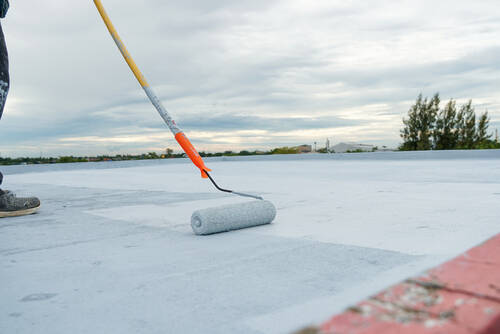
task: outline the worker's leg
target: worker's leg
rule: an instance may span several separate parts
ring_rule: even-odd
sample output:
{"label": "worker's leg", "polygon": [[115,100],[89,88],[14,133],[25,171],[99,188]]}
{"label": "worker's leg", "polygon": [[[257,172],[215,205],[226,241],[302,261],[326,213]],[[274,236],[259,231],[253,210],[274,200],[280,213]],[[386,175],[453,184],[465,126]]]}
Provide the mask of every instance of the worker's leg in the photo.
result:
{"label": "worker's leg", "polygon": [[[7,95],[9,88],[9,82],[8,61],[8,56],[4,36],[0,22],[0,120],[2,115]],[[0,185],[2,184],[3,176],[0,171]]]}
{"label": "worker's leg", "polygon": [[[9,83],[8,60],[8,56],[2,28],[0,22],[0,120],[2,115],[7,95],[9,87]],[[2,184],[3,176],[0,171],[0,185]]]}
{"label": "worker's leg", "polygon": [[9,89],[9,82],[10,84],[9,75],[9,70],[8,55],[6,45],[2,28],[0,22],[0,119],[1,119]]}
{"label": "worker's leg", "polygon": [[[28,197],[20,198],[10,191],[0,189],[0,218],[19,216],[33,213],[37,211],[40,206],[40,201],[35,197]],[[6,100],[9,88],[8,56],[3,32],[0,23],[0,118],[1,118]],[[0,185],[2,182],[3,176],[0,172]]]}

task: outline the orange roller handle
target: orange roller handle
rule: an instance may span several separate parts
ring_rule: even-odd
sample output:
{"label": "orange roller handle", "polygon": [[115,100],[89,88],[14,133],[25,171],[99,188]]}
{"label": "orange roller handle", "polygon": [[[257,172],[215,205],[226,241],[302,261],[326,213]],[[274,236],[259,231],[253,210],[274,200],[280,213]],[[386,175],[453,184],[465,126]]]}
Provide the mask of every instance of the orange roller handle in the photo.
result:
{"label": "orange roller handle", "polygon": [[202,158],[188,139],[183,132],[180,132],[175,135],[176,140],[183,149],[193,163],[200,169],[202,178],[206,178],[208,177],[204,170],[209,171],[212,170],[206,167]]}

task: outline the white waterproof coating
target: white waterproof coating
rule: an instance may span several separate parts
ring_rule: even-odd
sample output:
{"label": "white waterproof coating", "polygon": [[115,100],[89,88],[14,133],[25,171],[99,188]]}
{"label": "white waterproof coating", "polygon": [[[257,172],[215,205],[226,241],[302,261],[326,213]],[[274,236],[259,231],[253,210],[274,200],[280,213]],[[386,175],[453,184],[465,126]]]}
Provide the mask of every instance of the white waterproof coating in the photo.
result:
{"label": "white waterproof coating", "polygon": [[274,206],[271,202],[263,200],[259,200],[250,202],[226,205],[210,208],[198,210],[193,213],[191,219],[191,224],[194,234],[203,235],[239,229],[271,223],[274,219],[276,215],[276,210]]}

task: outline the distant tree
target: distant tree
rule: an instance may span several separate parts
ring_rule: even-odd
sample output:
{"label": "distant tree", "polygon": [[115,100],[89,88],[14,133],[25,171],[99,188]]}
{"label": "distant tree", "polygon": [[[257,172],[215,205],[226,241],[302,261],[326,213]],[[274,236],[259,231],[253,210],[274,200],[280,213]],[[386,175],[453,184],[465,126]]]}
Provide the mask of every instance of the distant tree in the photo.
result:
{"label": "distant tree", "polygon": [[[56,162],[61,163],[68,163],[81,162],[85,162],[88,160],[86,159],[81,157],[67,156],[60,156],[56,161]],[[26,162],[28,161],[23,161]]]}
{"label": "distant tree", "polygon": [[472,106],[472,101],[470,100],[461,107],[460,113],[462,114],[462,118],[461,137],[458,144],[458,148],[469,149],[473,149],[475,145],[476,137],[476,117],[474,109]]}
{"label": "distant tree", "polygon": [[498,148],[500,145],[491,139],[492,134],[488,134],[489,119],[487,111],[477,119],[475,111],[471,99],[457,110],[456,103],[452,98],[441,111],[439,108],[440,99],[438,94],[435,94],[431,100],[424,99],[420,93],[415,103],[408,112],[408,118],[403,118],[403,128],[400,132],[404,142],[400,145],[400,150],[420,150],[437,149],[441,150],[454,149],[483,149]]}
{"label": "distant tree", "polygon": [[435,124],[439,109],[440,100],[438,92],[429,100],[422,98],[422,94],[419,94],[415,103],[408,112],[408,119],[403,118],[404,127],[401,131],[401,136],[403,139],[403,143],[400,148],[402,150],[429,150],[433,148],[432,136],[434,132]]}
{"label": "distant tree", "polygon": [[456,147],[458,139],[458,134],[456,130],[457,120],[456,102],[452,98],[442,110],[440,111],[436,121],[436,126],[433,134],[434,140],[434,149],[443,150],[452,149]]}
{"label": "distant tree", "polygon": [[477,127],[475,142],[475,147],[478,148],[488,148],[489,146],[490,139],[493,135],[487,133],[489,122],[488,112],[487,111],[481,115],[478,122]]}
{"label": "distant tree", "polygon": [[465,138],[465,118],[464,109],[461,107],[457,112],[455,128],[457,142],[456,143],[455,148],[461,148],[464,146]]}
{"label": "distant tree", "polygon": [[239,152],[238,155],[243,156],[256,155],[257,153],[258,152],[254,151],[243,150]]}
{"label": "distant tree", "polygon": [[408,118],[403,118],[403,122],[404,126],[400,134],[403,139],[403,143],[400,148],[402,150],[417,150],[417,147],[419,139],[419,133],[418,114],[422,108],[423,101],[422,100],[422,93],[417,98],[415,104],[411,106],[410,110],[408,112]]}
{"label": "distant tree", "polygon": [[297,147],[281,147],[280,148],[276,148],[271,150],[270,153],[273,154],[296,154],[299,152]]}
{"label": "distant tree", "polygon": [[432,141],[432,134],[434,130],[437,117],[439,110],[440,98],[437,92],[433,97],[425,106],[424,112],[421,115],[420,120],[421,132],[421,136],[419,144],[417,148],[420,150],[429,150],[433,148],[434,144]]}
{"label": "distant tree", "polygon": [[146,159],[158,159],[160,158],[156,152],[148,152],[148,155],[147,153]]}

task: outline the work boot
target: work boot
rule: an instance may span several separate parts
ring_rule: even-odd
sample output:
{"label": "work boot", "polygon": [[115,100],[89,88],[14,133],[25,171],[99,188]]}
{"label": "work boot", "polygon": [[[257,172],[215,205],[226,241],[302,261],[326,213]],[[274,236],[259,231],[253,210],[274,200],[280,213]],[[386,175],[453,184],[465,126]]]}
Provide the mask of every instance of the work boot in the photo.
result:
{"label": "work boot", "polygon": [[10,191],[5,191],[0,189],[0,218],[6,217],[10,217],[26,215],[34,213],[38,210],[40,206],[40,202],[38,198],[34,197],[28,197],[24,198],[20,197],[16,197],[16,195]]}

